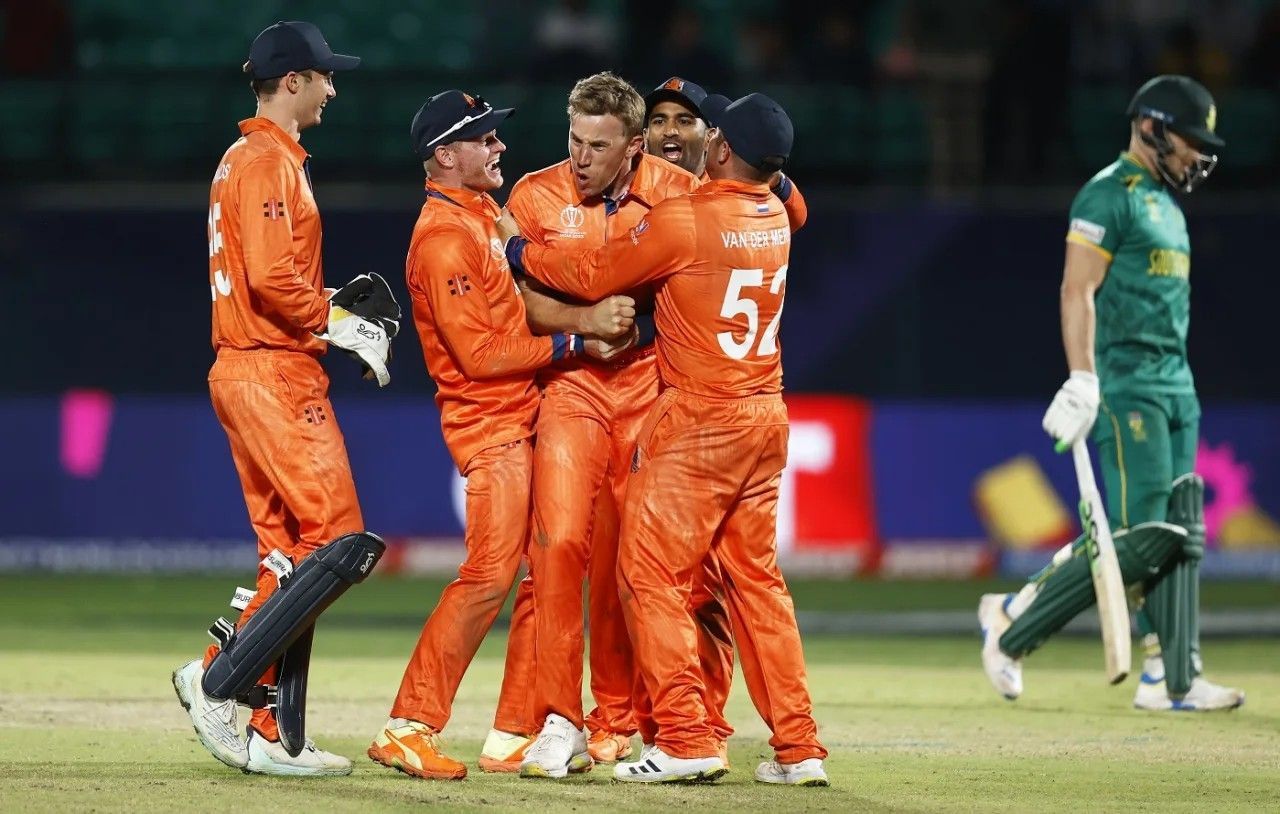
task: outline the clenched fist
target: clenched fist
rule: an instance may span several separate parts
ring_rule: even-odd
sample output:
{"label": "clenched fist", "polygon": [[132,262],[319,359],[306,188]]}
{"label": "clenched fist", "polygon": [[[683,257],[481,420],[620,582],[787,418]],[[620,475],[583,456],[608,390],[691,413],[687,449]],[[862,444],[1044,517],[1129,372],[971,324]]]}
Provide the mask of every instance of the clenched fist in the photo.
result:
{"label": "clenched fist", "polygon": [[634,325],[636,311],[634,298],[624,295],[612,295],[590,307],[583,333],[606,340],[613,340],[626,334]]}
{"label": "clenched fist", "polygon": [[633,326],[617,338],[610,341],[596,338],[585,339],[584,348],[587,355],[604,361],[611,361],[636,345],[639,338],[638,328]]}

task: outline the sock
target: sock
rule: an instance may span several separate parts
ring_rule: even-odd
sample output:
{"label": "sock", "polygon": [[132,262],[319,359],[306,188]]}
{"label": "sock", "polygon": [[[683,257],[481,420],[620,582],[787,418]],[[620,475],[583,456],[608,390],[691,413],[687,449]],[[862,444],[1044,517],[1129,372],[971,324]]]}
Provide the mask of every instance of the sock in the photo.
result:
{"label": "sock", "polygon": [[1005,613],[1012,620],[1017,620],[1036,597],[1039,591],[1039,586],[1034,583],[1028,583],[1021,590],[1007,598],[1004,604]]}

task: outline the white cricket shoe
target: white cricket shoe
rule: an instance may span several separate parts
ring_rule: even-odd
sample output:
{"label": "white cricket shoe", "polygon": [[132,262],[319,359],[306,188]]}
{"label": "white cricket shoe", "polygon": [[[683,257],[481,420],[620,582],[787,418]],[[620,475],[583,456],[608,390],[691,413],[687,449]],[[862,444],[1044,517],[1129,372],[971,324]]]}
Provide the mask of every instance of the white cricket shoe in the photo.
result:
{"label": "white cricket shoe", "polygon": [[719,757],[679,758],[668,755],[660,747],[654,746],[644,749],[638,761],[617,763],[614,768],[614,779],[622,782],[641,783],[677,783],[712,782],[725,775],[728,771]]}
{"label": "white cricket shoe", "polygon": [[981,598],[978,610],[978,617],[983,638],[982,659],[985,672],[992,685],[1000,695],[1009,700],[1016,700],[1023,691],[1021,660],[1012,658],[1001,651],[999,647],[1000,638],[1012,622],[1003,608],[1009,594],[986,594]]}
{"label": "white cricket shoe", "polygon": [[565,778],[569,772],[577,773],[589,771],[594,765],[588,750],[587,738],[583,732],[562,716],[552,713],[547,716],[542,730],[531,746],[526,749],[520,765],[520,776],[528,778]]}
{"label": "white cricket shoe", "polygon": [[172,675],[173,685],[181,704],[189,713],[195,733],[202,744],[214,757],[230,767],[243,769],[249,761],[248,748],[239,735],[238,712],[234,699],[219,701],[207,697],[202,690],[201,683],[204,671],[202,659],[195,659],[176,669]]}
{"label": "white cricket shoe", "polygon": [[251,728],[248,734],[248,764],[242,769],[247,773],[286,776],[344,776],[352,773],[352,762],[346,758],[317,748],[311,739],[306,739],[304,747],[297,757],[291,757],[281,743],[269,741]]}
{"label": "white cricket shoe", "polygon": [[755,772],[756,781],[764,783],[822,787],[828,786],[829,782],[821,758],[811,758],[792,764],[787,764],[772,760],[760,763]]}
{"label": "white cricket shoe", "polygon": [[1182,699],[1171,699],[1168,693],[1161,660],[1158,656],[1146,658],[1144,668],[1133,702],[1135,708],[1150,711],[1213,711],[1230,710],[1240,707],[1245,702],[1245,693],[1239,689],[1217,685],[1201,677],[1195,677],[1187,694]]}

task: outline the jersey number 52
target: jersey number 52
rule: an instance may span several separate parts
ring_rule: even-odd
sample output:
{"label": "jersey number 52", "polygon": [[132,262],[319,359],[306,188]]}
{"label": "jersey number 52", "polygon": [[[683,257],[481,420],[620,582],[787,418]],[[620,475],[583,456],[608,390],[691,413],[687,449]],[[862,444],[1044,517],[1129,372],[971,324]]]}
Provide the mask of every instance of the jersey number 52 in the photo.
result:
{"label": "jersey number 52", "polygon": [[[746,315],[747,328],[741,340],[735,339],[739,331],[724,331],[717,333],[718,343],[726,355],[737,360],[745,359],[750,353],[759,332],[759,307],[756,300],[749,296],[743,296],[745,289],[764,287],[764,269],[732,269],[719,316],[728,319],[734,319],[740,315]],[[759,338],[759,343],[755,351],[756,356],[770,356],[778,352],[777,338],[784,299],[779,299],[777,311]],[[769,294],[786,298],[783,290],[789,265],[783,265],[775,273],[769,286]]]}

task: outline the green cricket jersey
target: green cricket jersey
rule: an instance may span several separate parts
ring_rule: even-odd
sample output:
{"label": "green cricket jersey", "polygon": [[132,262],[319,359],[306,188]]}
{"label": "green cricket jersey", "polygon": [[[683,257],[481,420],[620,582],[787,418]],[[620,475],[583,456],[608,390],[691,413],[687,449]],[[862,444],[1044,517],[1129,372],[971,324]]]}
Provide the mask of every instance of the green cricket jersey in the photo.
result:
{"label": "green cricket jersey", "polygon": [[1169,189],[1126,152],[1083,186],[1071,206],[1068,240],[1101,252],[1112,262],[1096,295],[1096,362],[1102,393],[1194,394],[1193,378],[1187,361],[1186,344],[1189,321],[1189,240],[1183,213]]}

